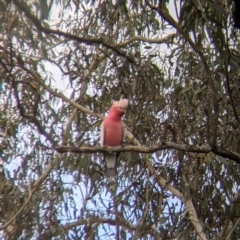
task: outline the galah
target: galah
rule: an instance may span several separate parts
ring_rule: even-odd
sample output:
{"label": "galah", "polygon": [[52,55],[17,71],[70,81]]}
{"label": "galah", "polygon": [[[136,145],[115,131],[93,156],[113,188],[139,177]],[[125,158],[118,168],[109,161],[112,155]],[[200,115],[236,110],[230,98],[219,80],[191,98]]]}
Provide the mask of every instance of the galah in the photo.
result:
{"label": "galah", "polygon": [[[101,146],[109,146],[113,147],[115,146],[119,146],[122,144],[124,136],[124,125],[121,119],[125,112],[128,106],[128,99],[123,99],[112,103],[111,107],[108,115],[101,124],[100,141]],[[117,160],[119,156],[120,152],[114,152],[112,153],[104,153],[104,158],[106,165],[106,176],[109,177],[113,177],[117,175]]]}

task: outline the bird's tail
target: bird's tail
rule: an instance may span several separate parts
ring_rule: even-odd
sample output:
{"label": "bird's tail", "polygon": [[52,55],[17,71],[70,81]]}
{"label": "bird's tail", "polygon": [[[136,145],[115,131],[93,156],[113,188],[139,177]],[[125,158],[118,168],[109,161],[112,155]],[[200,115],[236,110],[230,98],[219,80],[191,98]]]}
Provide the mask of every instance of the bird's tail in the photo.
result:
{"label": "bird's tail", "polygon": [[108,178],[117,176],[117,157],[116,153],[112,153],[114,154],[107,154],[105,155],[106,171],[105,173]]}

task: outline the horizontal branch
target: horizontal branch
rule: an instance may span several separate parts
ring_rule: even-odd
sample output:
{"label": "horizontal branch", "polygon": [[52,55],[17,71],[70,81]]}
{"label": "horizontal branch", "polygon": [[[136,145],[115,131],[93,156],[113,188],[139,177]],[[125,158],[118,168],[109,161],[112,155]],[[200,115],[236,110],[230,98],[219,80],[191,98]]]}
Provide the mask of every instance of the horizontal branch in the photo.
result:
{"label": "horizontal branch", "polygon": [[184,144],[179,144],[172,142],[162,142],[162,144],[157,146],[150,147],[132,146],[107,147],[106,146],[102,147],[98,146],[90,147],[92,146],[76,147],[72,146],[64,147],[55,147],[55,150],[60,153],[70,152],[75,153],[82,153],[113,152],[128,152],[149,153],[153,153],[162,150],[169,149],[173,149],[181,151],[199,153],[209,153],[211,152],[219,156],[226,158],[228,158],[240,164],[240,154],[217,147],[211,148],[211,146],[207,144],[205,145],[200,146],[196,146]]}
{"label": "horizontal branch", "polygon": [[93,147],[89,146],[81,147],[75,147],[71,146],[65,147],[56,147],[55,149],[60,153],[68,152],[77,153],[83,153],[112,152],[131,152],[148,153],[152,153],[156,152],[160,150],[170,149],[174,149],[182,151],[195,152],[199,152],[203,153],[203,152],[207,153],[212,151],[211,150],[210,146],[202,146],[196,147],[188,145],[183,145],[175,143],[169,142],[164,142],[166,143],[162,143],[162,145],[150,147],[130,146],[109,147],[105,146],[103,147],[97,146]]}

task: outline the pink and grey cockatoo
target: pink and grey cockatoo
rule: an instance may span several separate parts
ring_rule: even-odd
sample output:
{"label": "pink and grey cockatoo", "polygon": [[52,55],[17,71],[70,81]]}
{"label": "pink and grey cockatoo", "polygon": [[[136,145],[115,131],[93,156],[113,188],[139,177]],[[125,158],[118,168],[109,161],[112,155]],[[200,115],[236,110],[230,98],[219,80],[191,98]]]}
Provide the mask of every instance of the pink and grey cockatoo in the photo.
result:
{"label": "pink and grey cockatoo", "polygon": [[[124,125],[121,119],[125,112],[128,106],[128,99],[123,99],[112,103],[111,107],[108,115],[101,124],[100,141],[101,146],[119,146],[122,144],[124,137]],[[106,173],[107,177],[113,177],[117,175],[117,160],[119,156],[120,152],[113,152],[111,153],[104,153],[104,158],[106,165]]]}

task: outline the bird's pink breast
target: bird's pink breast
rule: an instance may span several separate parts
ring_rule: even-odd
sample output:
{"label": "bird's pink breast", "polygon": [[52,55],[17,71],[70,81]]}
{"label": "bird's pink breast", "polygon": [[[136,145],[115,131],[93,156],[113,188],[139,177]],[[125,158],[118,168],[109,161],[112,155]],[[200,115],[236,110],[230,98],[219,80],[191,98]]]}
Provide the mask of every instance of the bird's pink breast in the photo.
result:
{"label": "bird's pink breast", "polygon": [[110,116],[108,116],[104,121],[105,130],[104,133],[105,134],[104,141],[104,145],[111,146],[117,146],[121,145],[123,136],[123,127],[121,119],[117,119]]}

